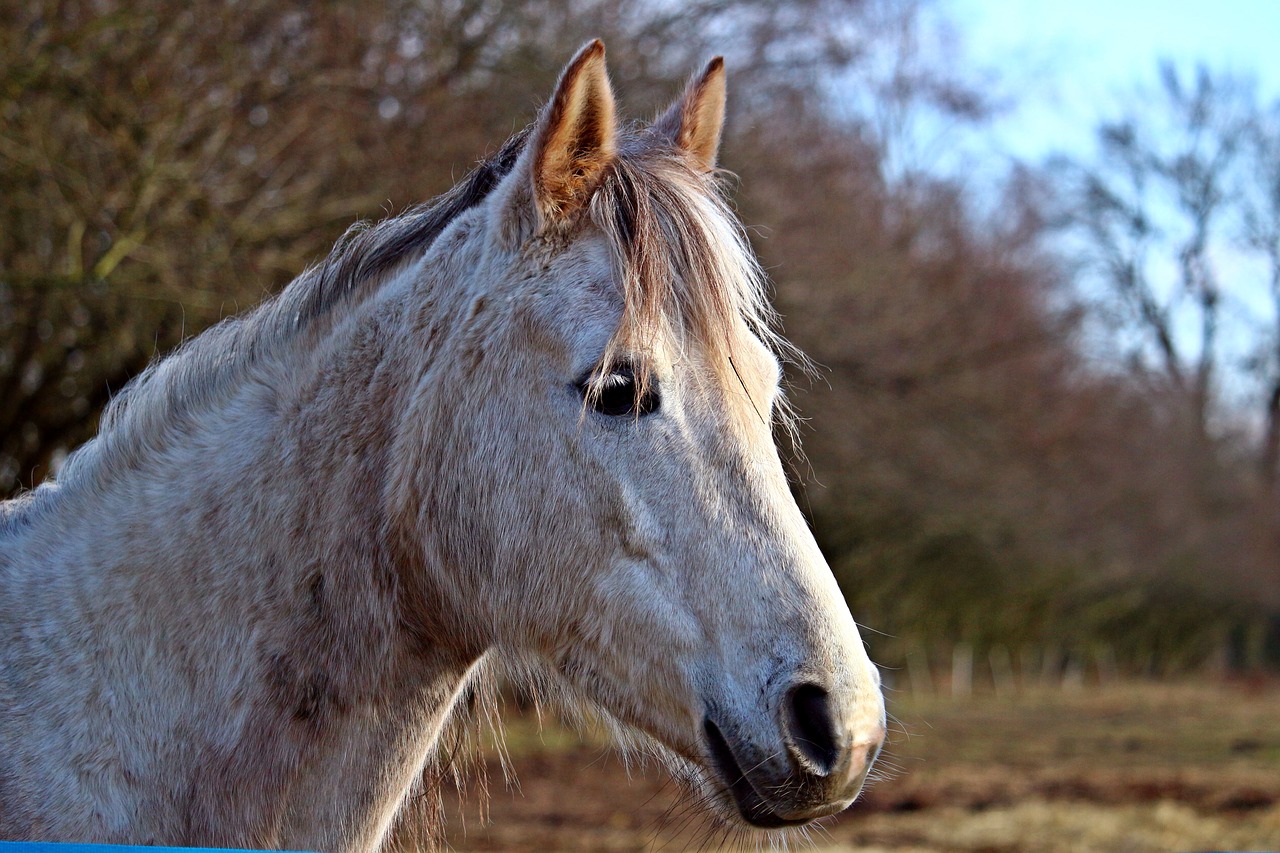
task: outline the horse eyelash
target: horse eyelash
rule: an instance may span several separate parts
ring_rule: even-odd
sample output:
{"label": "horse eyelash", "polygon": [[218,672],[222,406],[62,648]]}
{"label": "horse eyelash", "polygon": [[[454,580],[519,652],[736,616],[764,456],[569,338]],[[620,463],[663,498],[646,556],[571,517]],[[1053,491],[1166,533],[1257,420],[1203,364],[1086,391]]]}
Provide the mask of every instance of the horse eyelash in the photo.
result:
{"label": "horse eyelash", "polygon": [[636,370],[633,364],[629,362],[621,362],[611,366],[606,370],[593,369],[581,377],[575,384],[582,392],[620,386],[629,381],[636,382]]}
{"label": "horse eyelash", "polygon": [[621,371],[616,369],[602,376],[599,383],[601,387],[615,387],[624,385],[630,382],[634,382],[634,374],[630,371]]}

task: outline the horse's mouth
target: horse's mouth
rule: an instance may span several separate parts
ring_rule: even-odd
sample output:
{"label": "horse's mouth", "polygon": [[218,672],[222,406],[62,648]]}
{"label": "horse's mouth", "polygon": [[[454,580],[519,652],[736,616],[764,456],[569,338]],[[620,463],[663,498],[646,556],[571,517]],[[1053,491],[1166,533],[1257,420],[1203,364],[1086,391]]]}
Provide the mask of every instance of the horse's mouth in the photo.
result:
{"label": "horse's mouth", "polygon": [[704,722],[704,730],[714,767],[744,822],[758,828],[771,829],[799,826],[810,822],[814,817],[794,819],[779,815],[757,789],[741,766],[720,729],[709,717]]}

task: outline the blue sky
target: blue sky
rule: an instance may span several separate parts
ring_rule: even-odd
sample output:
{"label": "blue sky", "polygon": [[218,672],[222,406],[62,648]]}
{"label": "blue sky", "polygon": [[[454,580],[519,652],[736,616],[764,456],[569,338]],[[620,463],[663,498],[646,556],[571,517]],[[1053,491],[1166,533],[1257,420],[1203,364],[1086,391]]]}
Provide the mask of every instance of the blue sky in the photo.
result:
{"label": "blue sky", "polygon": [[1157,62],[1165,57],[1185,68],[1202,61],[1217,70],[1256,76],[1261,96],[1268,100],[1280,99],[1280,0],[1199,0],[1195,2],[1136,0],[1077,0],[1065,2],[1015,2],[1011,0],[940,0],[940,10],[954,22],[968,60],[994,69],[1021,104],[997,122],[998,145],[1008,153],[1035,159],[1056,149],[1088,150],[1092,142],[1091,129],[1098,119],[1116,112],[1119,103],[1141,85],[1155,85]]}
{"label": "blue sky", "polygon": [[[936,168],[972,176],[987,171],[997,176],[1011,157],[1036,162],[1059,152],[1087,158],[1095,151],[1094,129],[1099,122],[1131,111],[1143,91],[1158,88],[1158,62],[1169,58],[1185,73],[1201,62],[1215,72],[1254,78],[1261,103],[1280,104],[1280,0],[1199,0],[1195,2],[1136,0],[1074,0],[1070,2],[1014,2],[1010,0],[936,0],[938,12],[954,27],[965,66],[989,70],[1013,105],[989,126],[961,133],[931,127],[924,148]],[[1276,321],[1259,259],[1238,251],[1224,235],[1210,249],[1227,289],[1221,342],[1226,396],[1246,405],[1257,389],[1232,367],[1241,363]],[[1198,321],[1191,315],[1175,312],[1175,327],[1189,352],[1196,350]],[[1156,275],[1169,287],[1176,277]]]}

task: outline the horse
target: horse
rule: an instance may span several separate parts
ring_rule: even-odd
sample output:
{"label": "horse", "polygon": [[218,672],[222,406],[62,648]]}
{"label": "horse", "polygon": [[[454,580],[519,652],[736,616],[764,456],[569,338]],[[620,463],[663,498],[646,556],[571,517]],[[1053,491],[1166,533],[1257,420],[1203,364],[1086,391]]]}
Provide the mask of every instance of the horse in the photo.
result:
{"label": "horse", "polygon": [[363,852],[387,848],[410,802],[429,796],[447,728],[499,674],[551,686],[651,747],[730,825],[768,829],[803,825],[846,808],[858,794],[886,734],[882,691],[851,614],[790,490],[774,435],[787,416],[779,378],[788,350],[768,303],[765,277],[727,200],[716,164],[725,113],[724,61],[714,59],[655,122],[623,125],[617,117],[602,44],[592,41],[570,61],[537,119],[444,196],[373,226],[353,226],[327,257],[251,312],[219,323],[146,368],[105,409],[97,435],[67,458],[56,477],[0,508],[0,837],[10,839]]}

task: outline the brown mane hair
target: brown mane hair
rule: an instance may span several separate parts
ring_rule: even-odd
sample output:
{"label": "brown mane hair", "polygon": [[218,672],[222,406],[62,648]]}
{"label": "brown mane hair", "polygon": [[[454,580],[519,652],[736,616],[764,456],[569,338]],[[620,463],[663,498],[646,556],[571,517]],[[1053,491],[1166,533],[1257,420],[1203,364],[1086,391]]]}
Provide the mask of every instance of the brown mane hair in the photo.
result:
{"label": "brown mane hair", "polygon": [[[600,366],[603,372],[625,350],[643,350],[664,328],[690,335],[726,388],[741,384],[733,359],[743,326],[785,362],[803,364],[803,358],[778,332],[778,319],[768,301],[767,278],[755,258],[746,235],[727,202],[722,173],[701,171],[655,131],[647,128],[627,134],[589,204],[590,221],[605,234],[615,253],[615,267],[624,297],[623,321]],[[643,395],[651,379],[643,363],[637,366],[637,393]],[[756,416],[765,417],[758,401],[745,400]],[[784,405],[776,413],[787,427],[791,416]]]}

